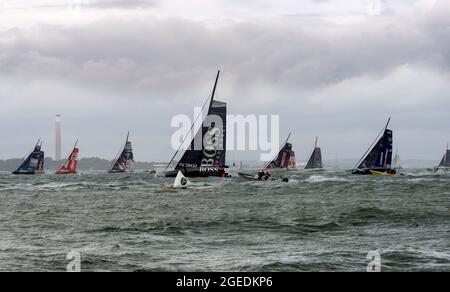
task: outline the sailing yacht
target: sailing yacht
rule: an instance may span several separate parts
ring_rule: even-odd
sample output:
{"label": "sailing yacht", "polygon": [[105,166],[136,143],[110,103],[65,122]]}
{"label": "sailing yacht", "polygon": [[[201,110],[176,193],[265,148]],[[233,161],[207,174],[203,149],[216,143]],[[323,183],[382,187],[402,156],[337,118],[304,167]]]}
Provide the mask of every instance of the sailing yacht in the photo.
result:
{"label": "sailing yacht", "polygon": [[305,168],[305,170],[321,170],[323,169],[322,156],[321,149],[322,148],[318,147],[318,137],[316,137],[315,145]]}
{"label": "sailing yacht", "polygon": [[[289,141],[291,134],[290,132],[288,136],[277,156],[271,161],[261,170],[256,174],[251,174],[242,172],[238,173],[239,177],[246,180],[259,181],[266,181],[275,180],[272,178],[272,174],[285,174],[290,170],[295,170],[296,165],[295,160],[295,153],[294,156],[294,164],[291,159],[293,152],[292,150],[293,146]],[[287,177],[283,179],[287,181]]]}
{"label": "sailing yacht", "polygon": [[133,170],[134,156],[132,148],[132,144],[129,140],[129,132],[127,135],[126,141],[124,146],[117,157],[114,161],[108,172],[109,173],[123,173],[132,172]]}
{"label": "sailing yacht", "polygon": [[391,120],[390,117],[385,127],[375,141],[376,141],[369,149],[364,155],[352,172],[353,174],[366,175],[384,175],[391,176],[396,174],[396,170],[392,167],[393,145],[393,131],[388,128]]}
{"label": "sailing yacht", "polygon": [[75,174],[77,173],[77,169],[78,159],[79,149],[77,148],[78,140],[77,140],[73,149],[68,157],[64,163],[64,164],[59,167],[55,174],[59,175],[70,174]]}
{"label": "sailing yacht", "polygon": [[289,163],[291,162],[291,158],[293,151],[293,146],[289,141],[289,140],[291,136],[291,132],[287,137],[286,141],[277,156],[272,161],[267,164],[263,171],[268,172],[285,172],[289,170],[290,170]]}
{"label": "sailing yacht", "polygon": [[32,175],[42,173],[44,173],[44,153],[42,150],[42,143],[40,139],[39,139],[33,150],[27,157],[13,173],[15,175]]}
{"label": "sailing yacht", "polygon": [[447,147],[444,156],[441,161],[439,165],[433,169],[436,171],[434,172],[441,171],[450,171],[450,153],[449,146],[447,143]]}
{"label": "sailing yacht", "polygon": [[[208,110],[207,115],[204,120],[201,127],[196,134],[189,147],[173,170],[169,170],[175,158],[183,146],[178,149],[165,169],[161,174],[165,177],[176,177],[180,171],[187,177],[225,177],[229,175],[225,172],[228,167],[226,165],[226,127],[227,105],[225,102],[215,100],[216,91],[220,75],[220,71],[218,71],[211,96],[204,104],[203,111],[208,105]],[[194,130],[195,122],[193,123],[190,134]],[[188,138],[188,134],[184,140]]]}

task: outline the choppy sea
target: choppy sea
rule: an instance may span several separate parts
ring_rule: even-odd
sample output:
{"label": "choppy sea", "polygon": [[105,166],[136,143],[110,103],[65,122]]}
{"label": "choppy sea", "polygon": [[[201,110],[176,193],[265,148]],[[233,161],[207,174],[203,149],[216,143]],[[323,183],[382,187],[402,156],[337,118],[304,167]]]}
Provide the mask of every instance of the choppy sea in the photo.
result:
{"label": "choppy sea", "polygon": [[166,191],[163,184],[171,182],[148,173],[117,175],[86,173],[70,176],[43,175],[20,177],[4,173],[0,174],[0,271],[65,271],[70,261],[65,258],[72,250],[81,254],[81,271],[367,271],[369,252],[376,251],[380,254],[382,271],[450,271],[450,174],[436,174],[421,170],[410,170],[397,177],[353,176],[347,171],[328,170],[323,172],[289,172],[290,182],[248,182],[235,177],[227,179],[194,179],[195,186],[187,190]]}

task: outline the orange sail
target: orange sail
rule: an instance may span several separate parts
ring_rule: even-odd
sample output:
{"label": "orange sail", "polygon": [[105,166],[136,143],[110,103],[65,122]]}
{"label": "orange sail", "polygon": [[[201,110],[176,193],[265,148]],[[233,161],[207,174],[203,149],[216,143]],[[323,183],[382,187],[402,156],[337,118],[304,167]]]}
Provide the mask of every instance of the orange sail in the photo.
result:
{"label": "orange sail", "polygon": [[78,157],[79,149],[75,147],[68,158],[65,164],[60,167],[56,173],[57,174],[75,174],[77,173],[77,169]]}

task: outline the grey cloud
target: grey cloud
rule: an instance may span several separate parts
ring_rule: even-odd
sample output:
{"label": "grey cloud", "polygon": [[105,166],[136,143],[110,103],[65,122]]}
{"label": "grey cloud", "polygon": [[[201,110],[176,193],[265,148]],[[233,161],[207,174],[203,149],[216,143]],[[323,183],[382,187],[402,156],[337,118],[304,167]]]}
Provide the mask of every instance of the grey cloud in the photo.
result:
{"label": "grey cloud", "polygon": [[122,8],[126,9],[131,8],[140,8],[155,7],[157,4],[157,0],[98,0],[88,3],[87,5],[88,7],[103,8]]}
{"label": "grey cloud", "polygon": [[[443,2],[432,11],[420,17],[389,16],[364,19],[353,25],[343,25],[318,17],[289,18],[269,21],[231,23],[212,27],[200,22],[178,19],[143,18],[128,21],[112,19],[76,27],[39,26],[29,31],[18,29],[0,33],[0,99],[7,100],[10,106],[0,110],[3,119],[13,124],[17,117],[10,112],[25,110],[36,123],[27,135],[34,133],[40,128],[51,128],[51,119],[49,125],[40,124],[44,119],[42,115],[52,116],[54,112],[64,112],[67,119],[81,119],[84,125],[73,125],[73,132],[86,135],[83,140],[96,141],[89,145],[94,154],[105,157],[102,153],[106,147],[114,148],[114,135],[130,130],[134,131],[146,159],[156,159],[167,150],[170,134],[169,119],[179,112],[191,114],[191,106],[200,104],[209,92],[217,68],[223,68],[224,76],[218,94],[230,101],[230,111],[245,113],[282,113],[283,128],[297,133],[295,143],[304,149],[308,149],[307,137],[319,134],[330,137],[326,146],[333,153],[340,151],[348,157],[365,147],[371,132],[367,133],[364,129],[377,129],[378,123],[390,114],[395,115],[394,120],[404,133],[413,133],[411,127],[420,127],[435,143],[437,152],[441,151],[439,139],[447,139],[445,127],[449,107],[447,86],[450,68],[450,50],[448,6]],[[415,145],[415,136],[400,138],[400,145],[411,145],[406,157],[421,149]],[[359,144],[340,143],[336,133],[356,139]],[[152,145],[152,152],[146,151],[145,145]],[[113,156],[115,149],[107,149]],[[328,121],[333,121],[332,132]]]}
{"label": "grey cloud", "polygon": [[404,64],[417,64],[436,67],[446,71],[450,68],[448,44],[448,35],[445,28],[448,22],[417,23],[406,19],[372,19],[360,25],[336,27],[314,18],[286,20],[275,23],[240,23],[217,28],[208,28],[200,23],[186,20],[163,20],[127,21],[115,20],[100,22],[81,28],[40,27],[37,31],[16,33],[14,41],[0,43],[0,72],[4,74],[17,74],[27,79],[35,76],[64,77],[88,85],[135,91],[161,92],[175,83],[179,87],[185,87],[203,80],[203,74],[192,74],[210,68],[225,67],[230,73],[241,75],[240,82],[244,85],[250,85],[254,82],[280,83],[288,87],[315,88],[332,84],[364,74],[383,75]]}

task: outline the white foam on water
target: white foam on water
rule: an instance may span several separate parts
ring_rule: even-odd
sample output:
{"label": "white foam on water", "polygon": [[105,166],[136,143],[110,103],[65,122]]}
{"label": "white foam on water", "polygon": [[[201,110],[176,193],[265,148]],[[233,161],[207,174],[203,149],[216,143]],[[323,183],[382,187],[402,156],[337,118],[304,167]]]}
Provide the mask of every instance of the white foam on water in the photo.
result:
{"label": "white foam on water", "polygon": [[305,180],[307,182],[313,183],[330,182],[349,182],[349,180],[344,178],[333,176],[334,177],[329,177],[317,175],[313,175]]}

